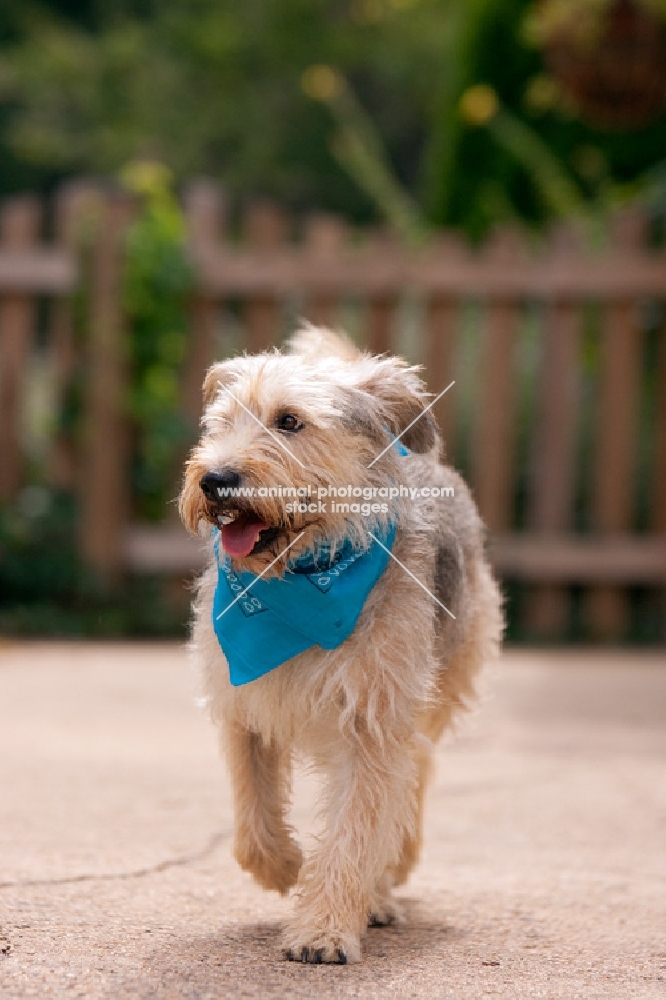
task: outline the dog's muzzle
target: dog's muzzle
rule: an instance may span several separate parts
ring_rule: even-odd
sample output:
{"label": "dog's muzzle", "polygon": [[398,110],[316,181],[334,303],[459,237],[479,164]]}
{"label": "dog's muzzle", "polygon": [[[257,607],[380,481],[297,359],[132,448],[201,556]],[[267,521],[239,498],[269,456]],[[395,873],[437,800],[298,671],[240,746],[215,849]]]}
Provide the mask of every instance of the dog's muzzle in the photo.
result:
{"label": "dog's muzzle", "polygon": [[237,490],[241,482],[241,475],[233,469],[223,469],[218,472],[208,472],[200,479],[199,486],[205,498],[209,518],[221,531],[223,548],[233,558],[242,558],[268,547],[277,537],[278,529],[270,525],[257,514],[239,501],[232,491]]}

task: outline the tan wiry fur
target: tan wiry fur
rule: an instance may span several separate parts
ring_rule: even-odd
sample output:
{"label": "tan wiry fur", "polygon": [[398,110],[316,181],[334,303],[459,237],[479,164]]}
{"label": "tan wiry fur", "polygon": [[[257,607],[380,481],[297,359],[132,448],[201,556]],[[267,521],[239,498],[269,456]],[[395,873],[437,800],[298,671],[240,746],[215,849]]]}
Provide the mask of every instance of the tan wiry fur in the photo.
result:
{"label": "tan wiry fur", "polygon": [[[204,473],[233,467],[248,485],[372,485],[454,486],[455,498],[395,500],[383,521],[398,522],[393,555],[457,617],[453,621],[393,559],[370,594],[353,634],[331,652],[316,646],[249,684],[234,688],[211,621],[217,571],[213,558],[200,580],[195,606],[192,647],[203,672],[210,711],[221,732],[233,787],[236,827],[234,855],[263,887],[284,893],[295,886],[295,907],[282,938],[285,955],[304,961],[358,961],[366,925],[400,918],[399,908],[391,896],[392,886],[404,882],[419,857],[424,789],[429,778],[432,745],[473,696],[473,679],[483,663],[496,655],[502,624],[500,596],[484,556],[483,529],[474,504],[460,476],[439,461],[439,438],[430,413],[425,413],[402,439],[411,454],[402,458],[394,446],[368,470],[368,463],[425,409],[428,397],[416,372],[400,359],[361,354],[345,338],[309,327],[294,338],[289,355],[276,352],[236,358],[213,366],[205,380],[203,433],[187,467],[180,514],[191,531],[211,530],[215,517],[198,485]],[[283,499],[251,499],[252,510],[280,532],[268,549],[234,562],[235,568],[259,573],[303,530],[303,538],[269,572],[284,573],[286,560],[325,539],[369,544],[367,529],[382,525],[358,514],[287,515]],[[286,820],[293,753],[305,756],[326,777],[325,834],[305,860]],[[283,439],[303,468],[246,412],[274,429],[276,413],[297,413],[305,428]]]}

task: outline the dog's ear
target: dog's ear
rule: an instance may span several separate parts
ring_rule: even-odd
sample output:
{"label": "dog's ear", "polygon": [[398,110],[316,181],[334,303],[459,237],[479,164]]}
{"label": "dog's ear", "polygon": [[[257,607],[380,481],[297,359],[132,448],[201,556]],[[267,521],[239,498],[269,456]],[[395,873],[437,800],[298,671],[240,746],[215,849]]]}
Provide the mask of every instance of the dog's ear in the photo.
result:
{"label": "dog's ear", "polygon": [[408,449],[417,453],[429,452],[438,442],[439,438],[437,426],[431,411],[426,409],[428,402],[428,395],[423,382],[418,375],[418,367],[411,367],[401,358],[391,357],[378,359],[367,356],[364,364],[355,366],[360,376],[355,386],[376,401],[376,415],[395,437],[402,434],[401,441]]}
{"label": "dog's ear", "polygon": [[204,380],[202,390],[204,408],[208,407],[216,397],[221,388],[231,383],[237,375],[238,370],[232,358],[226,361],[213,364],[207,371]]}

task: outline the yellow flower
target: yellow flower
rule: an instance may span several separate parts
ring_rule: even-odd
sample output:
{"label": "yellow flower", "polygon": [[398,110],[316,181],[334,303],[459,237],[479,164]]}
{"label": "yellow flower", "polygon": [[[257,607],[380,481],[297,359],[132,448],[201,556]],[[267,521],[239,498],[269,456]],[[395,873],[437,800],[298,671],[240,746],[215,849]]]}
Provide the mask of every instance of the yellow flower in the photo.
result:
{"label": "yellow flower", "polygon": [[146,160],[129,162],[120,172],[121,181],[127,189],[137,194],[152,195],[162,193],[170,188],[172,177],[172,171],[165,165],[159,162]]}
{"label": "yellow flower", "polygon": [[494,89],[486,84],[477,84],[467,89],[459,100],[459,110],[461,117],[470,124],[478,126],[485,125],[492,119],[499,109],[499,99]]}
{"label": "yellow flower", "polygon": [[327,65],[318,64],[308,67],[303,73],[301,79],[301,86],[305,94],[312,99],[324,101],[332,100],[342,89],[342,81],[336,70]]}

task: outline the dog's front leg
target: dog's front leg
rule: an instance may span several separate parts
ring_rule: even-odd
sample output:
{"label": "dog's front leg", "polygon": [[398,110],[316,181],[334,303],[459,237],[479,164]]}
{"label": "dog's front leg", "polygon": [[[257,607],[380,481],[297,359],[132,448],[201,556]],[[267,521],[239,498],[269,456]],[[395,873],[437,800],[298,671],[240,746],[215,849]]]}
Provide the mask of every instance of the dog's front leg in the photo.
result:
{"label": "dog's front leg", "polygon": [[284,932],[283,951],[288,958],[299,961],[344,963],[361,960],[360,940],[372,909],[375,888],[387,868],[397,862],[405,835],[413,828],[417,772],[410,746],[366,735],[356,737],[351,744],[343,741],[326,755],[325,767],[329,780],[326,814],[327,830],[317,850],[304,862],[297,885],[295,912]]}
{"label": "dog's front leg", "polygon": [[291,763],[288,754],[272,744],[266,746],[259,735],[233,722],[225,731],[226,754],[230,770],[233,791],[235,814],[234,855],[240,867],[251,874],[262,887],[285,893],[295,884],[302,861],[301,851],[285,818],[288,805]]}

